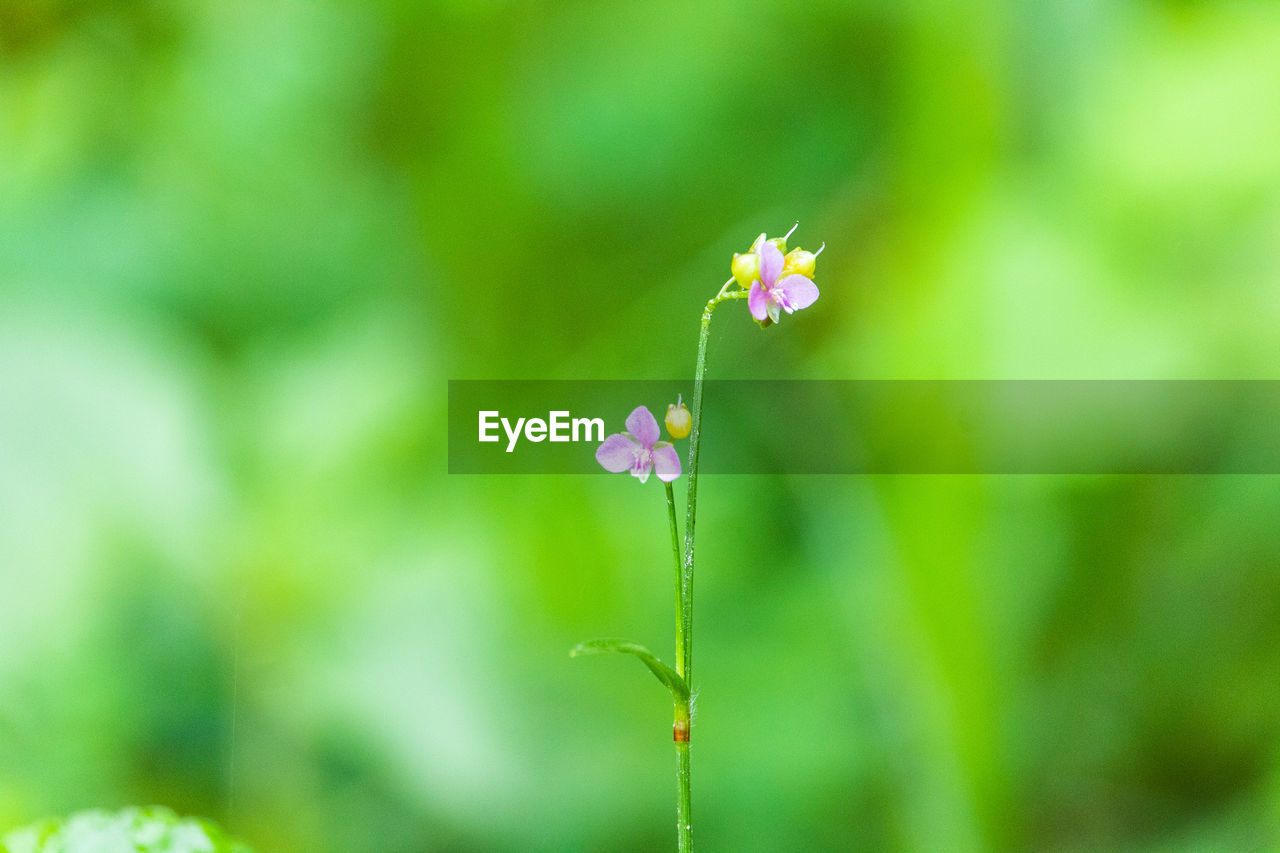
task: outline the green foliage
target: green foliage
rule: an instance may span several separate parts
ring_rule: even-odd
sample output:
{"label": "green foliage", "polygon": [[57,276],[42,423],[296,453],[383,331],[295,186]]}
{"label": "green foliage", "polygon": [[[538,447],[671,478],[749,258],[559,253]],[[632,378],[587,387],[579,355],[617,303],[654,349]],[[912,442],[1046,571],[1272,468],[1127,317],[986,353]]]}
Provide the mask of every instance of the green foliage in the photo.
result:
{"label": "green foliage", "polygon": [[126,808],[115,813],[97,810],[81,812],[60,821],[47,821],[11,832],[0,841],[0,853],[252,853],[249,847],[228,837],[218,828],[207,821],[179,817],[170,810],[158,807]]}

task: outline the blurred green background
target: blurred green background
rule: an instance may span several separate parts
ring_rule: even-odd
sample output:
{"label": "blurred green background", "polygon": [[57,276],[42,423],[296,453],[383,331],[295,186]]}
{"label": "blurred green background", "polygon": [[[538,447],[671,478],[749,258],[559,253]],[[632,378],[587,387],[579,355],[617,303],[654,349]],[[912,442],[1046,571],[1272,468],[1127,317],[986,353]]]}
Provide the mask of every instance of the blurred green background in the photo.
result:
{"label": "blurred green background", "polygon": [[[264,852],[277,851],[652,850],[673,846],[674,762],[665,693],[631,660],[568,660],[568,647],[593,636],[627,636],[670,656],[670,563],[660,487],[613,476],[451,477],[444,472],[446,379],[640,379],[691,376],[699,308],[727,276],[728,259],[762,230],[829,247],[819,263],[820,302],[762,334],[735,303],[716,314],[710,369],[715,378],[1280,378],[1280,5],[1272,2],[650,3],[0,0],[0,829],[93,806],[157,803],[217,820]],[[701,482],[697,627],[699,713],[694,752],[696,835],[703,850],[1280,850],[1280,483],[1271,477],[735,477]]]}

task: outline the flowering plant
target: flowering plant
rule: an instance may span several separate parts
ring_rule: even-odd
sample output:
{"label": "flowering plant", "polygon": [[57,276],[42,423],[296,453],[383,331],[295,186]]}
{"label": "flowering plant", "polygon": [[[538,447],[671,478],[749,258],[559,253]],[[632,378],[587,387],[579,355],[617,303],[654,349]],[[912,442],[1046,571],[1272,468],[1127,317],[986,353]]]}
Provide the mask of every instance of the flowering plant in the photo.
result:
{"label": "flowering plant", "polygon": [[782,238],[771,238],[762,232],[745,253],[735,254],[731,263],[732,276],[707,303],[702,313],[691,409],[685,406],[682,397],[669,406],[664,422],[672,439],[689,438],[684,536],[680,538],[673,484],[682,474],[680,460],[672,442],[662,440],[656,418],[646,406],[637,406],[625,420],[626,431],[608,436],[595,452],[599,464],[612,473],[628,472],[644,485],[652,471],[665,486],[675,571],[676,640],[674,669],[661,661],[644,646],[624,640],[602,639],[581,644],[570,651],[571,656],[609,652],[629,654],[639,659],[671,693],[674,706],[673,738],[677,755],[677,842],[680,853],[692,850],[690,739],[693,713],[692,672],[693,630],[693,581],[697,488],[703,392],[710,324],[714,309],[724,301],[747,298],[750,315],[763,329],[778,322],[783,312],[790,314],[810,306],[818,299],[819,291],[813,280],[817,259],[826,244],[813,254],[798,247],[788,253],[786,243],[796,226]]}

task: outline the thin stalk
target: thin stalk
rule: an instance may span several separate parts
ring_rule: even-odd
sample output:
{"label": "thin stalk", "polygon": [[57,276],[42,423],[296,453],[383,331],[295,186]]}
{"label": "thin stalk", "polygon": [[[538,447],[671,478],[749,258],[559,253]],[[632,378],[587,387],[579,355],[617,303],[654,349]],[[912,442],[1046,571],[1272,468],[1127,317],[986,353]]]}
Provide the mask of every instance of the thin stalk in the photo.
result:
{"label": "thin stalk", "polygon": [[[677,755],[677,827],[678,849],[681,853],[692,853],[691,819],[691,785],[688,734],[690,709],[687,702],[677,702],[675,706],[675,721],[673,725],[673,734]],[[674,578],[676,629],[676,670],[681,677],[685,677],[685,608],[682,590],[682,568],[681,550],[672,483],[666,483],[666,495],[671,531],[675,573]]]}
{"label": "thin stalk", "polygon": [[692,689],[692,651],[693,583],[696,517],[696,503],[700,449],[703,390],[711,319],[714,309],[720,302],[747,297],[748,291],[728,291],[735,279],[730,278],[715,297],[708,300],[701,317],[691,414],[691,426],[689,452],[689,476],[687,490],[686,522],[681,590],[683,625],[683,653],[685,670],[681,673]]}
{"label": "thin stalk", "polygon": [[[677,591],[676,600],[679,616],[677,628],[677,671],[692,689],[693,611],[693,582],[697,481],[700,448],[703,389],[711,318],[715,307],[722,301],[747,297],[747,291],[729,291],[735,279],[730,278],[716,295],[708,301],[702,313],[692,403],[685,535],[683,557],[677,564]],[[678,800],[677,805],[677,833],[679,853],[692,853],[692,837],[690,746],[692,706],[691,701],[675,705],[674,737],[677,755]],[[677,548],[673,497],[668,483],[668,501],[671,512],[673,535],[673,548]]]}
{"label": "thin stalk", "polygon": [[692,827],[690,773],[690,745],[688,741],[676,742],[677,761],[677,774],[680,781],[677,805],[677,833],[679,853],[692,853]]}
{"label": "thin stalk", "polygon": [[672,483],[668,482],[665,486],[667,504],[670,524],[674,562],[674,597],[676,628],[676,646],[675,650],[676,670],[682,678],[685,674],[684,641],[685,629],[683,615],[684,609],[682,591],[681,548]]}

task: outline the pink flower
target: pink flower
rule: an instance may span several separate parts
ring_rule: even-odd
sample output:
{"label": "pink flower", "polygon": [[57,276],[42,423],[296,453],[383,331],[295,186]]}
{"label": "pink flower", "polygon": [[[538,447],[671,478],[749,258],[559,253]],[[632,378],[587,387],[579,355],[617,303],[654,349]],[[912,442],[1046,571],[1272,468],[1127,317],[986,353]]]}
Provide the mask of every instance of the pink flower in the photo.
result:
{"label": "pink flower", "polygon": [[784,268],[784,258],[782,252],[769,240],[761,240],[756,250],[759,258],[759,280],[752,281],[748,299],[748,306],[752,316],[761,323],[767,318],[776,323],[780,316],[779,308],[789,314],[812,305],[820,295],[817,286],[806,276],[792,273],[779,278]]}
{"label": "pink flower", "polygon": [[596,459],[608,472],[619,473],[627,470],[642,483],[647,481],[651,470],[655,470],[659,479],[664,482],[671,482],[681,475],[681,467],[678,455],[670,442],[659,441],[660,433],[658,424],[653,414],[644,406],[639,406],[625,419],[626,432],[609,435],[596,451]]}

